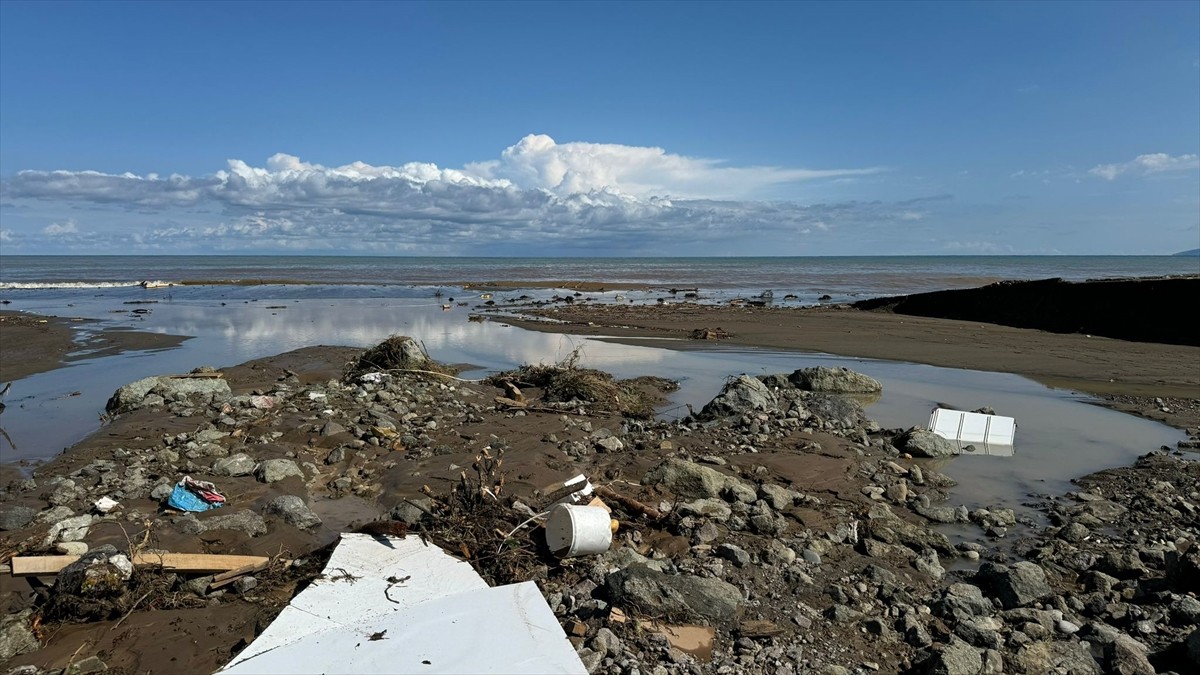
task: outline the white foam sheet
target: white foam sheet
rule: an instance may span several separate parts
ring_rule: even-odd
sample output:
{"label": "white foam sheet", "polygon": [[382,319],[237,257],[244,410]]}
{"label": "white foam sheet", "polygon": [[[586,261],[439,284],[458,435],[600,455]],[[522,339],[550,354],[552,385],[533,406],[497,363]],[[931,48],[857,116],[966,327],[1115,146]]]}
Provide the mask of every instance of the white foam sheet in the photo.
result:
{"label": "white foam sheet", "polygon": [[285,647],[268,650],[227,669],[221,673],[289,674],[302,673],[481,673],[500,674],[555,673],[585,675],[586,670],[533,581],[460,593],[335,628],[327,628]]}
{"label": "white foam sheet", "polygon": [[[440,598],[469,591],[490,588],[468,564],[449,556],[436,546],[424,544],[419,537],[375,537],[363,534],[344,534],[319,578],[298,595],[256,639],[220,672],[260,672],[254,667],[239,669],[234,668],[258,654],[296,643],[317,632],[356,624],[363,620],[391,614]],[[393,585],[386,579],[411,577],[402,583]]]}
{"label": "white foam sheet", "polygon": [[976,445],[975,454],[1012,455],[1016,428],[1015,418],[940,408],[932,410],[928,426],[935,434],[959,444],[960,448],[966,445]]}

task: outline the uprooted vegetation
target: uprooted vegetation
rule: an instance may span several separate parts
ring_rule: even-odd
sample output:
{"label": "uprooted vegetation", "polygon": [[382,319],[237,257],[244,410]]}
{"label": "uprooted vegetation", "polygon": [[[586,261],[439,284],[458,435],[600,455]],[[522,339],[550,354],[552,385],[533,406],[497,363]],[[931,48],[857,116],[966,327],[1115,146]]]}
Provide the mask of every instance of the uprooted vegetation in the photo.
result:
{"label": "uprooted vegetation", "polygon": [[402,371],[452,375],[455,371],[451,368],[441,364],[429,357],[423,346],[410,336],[394,335],[366,350],[350,365],[347,375],[350,379],[371,372],[389,372]]}
{"label": "uprooted vegetation", "polygon": [[448,494],[437,495],[426,492],[433,506],[416,525],[416,532],[456,555],[461,555],[491,585],[500,585],[544,578],[553,559],[545,548],[544,539],[517,534],[535,518],[526,519],[524,513],[513,508],[515,498],[505,490],[505,474],[503,470],[503,448],[488,447],[478,455],[469,470],[463,470],[459,481]]}
{"label": "uprooted vegetation", "polygon": [[590,403],[600,410],[619,413],[627,418],[648,419],[653,417],[656,405],[663,403],[663,394],[677,389],[679,385],[667,379],[647,376],[625,380],[617,380],[609,373],[594,369],[578,367],[578,354],[573,354],[570,358],[555,364],[526,364],[517,369],[493,375],[486,381],[497,386],[535,387],[542,390],[542,400],[549,403],[566,403],[577,402]]}

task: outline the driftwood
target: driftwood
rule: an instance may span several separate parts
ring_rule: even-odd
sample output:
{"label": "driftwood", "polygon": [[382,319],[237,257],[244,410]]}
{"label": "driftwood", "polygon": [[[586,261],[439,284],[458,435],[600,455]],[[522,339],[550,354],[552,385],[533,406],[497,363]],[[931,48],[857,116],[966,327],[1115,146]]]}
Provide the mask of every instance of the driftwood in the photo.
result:
{"label": "driftwood", "polygon": [[664,516],[661,512],[654,508],[630,497],[618,493],[604,486],[597,486],[594,490],[595,494],[603,498],[613,501],[630,510],[643,515],[654,520],[661,520]]}

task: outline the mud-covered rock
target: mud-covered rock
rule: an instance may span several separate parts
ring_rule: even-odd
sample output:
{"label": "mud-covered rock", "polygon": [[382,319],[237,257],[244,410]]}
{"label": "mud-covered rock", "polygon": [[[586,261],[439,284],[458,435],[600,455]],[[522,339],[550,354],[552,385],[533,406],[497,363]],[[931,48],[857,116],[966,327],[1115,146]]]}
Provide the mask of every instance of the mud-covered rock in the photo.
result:
{"label": "mud-covered rock", "polygon": [[0,618],[0,662],[38,649],[41,645],[31,629],[32,609],[26,610]]}
{"label": "mud-covered rock", "polygon": [[844,367],[832,367],[818,366],[818,367],[798,369],[788,376],[789,381],[797,388],[809,391],[831,393],[874,393],[882,391],[882,385],[875,379]]}
{"label": "mud-covered rock", "polygon": [[20,529],[31,523],[38,513],[35,509],[21,505],[7,504],[0,504],[0,531],[15,530]]}
{"label": "mud-covered rock", "polygon": [[320,525],[322,521],[307,505],[302,498],[294,495],[283,495],[271,500],[264,509],[269,513],[281,516],[283,520],[299,529],[306,529]]}
{"label": "mud-covered rock", "polygon": [[1047,582],[1044,570],[1034,563],[1026,561],[1016,562],[1012,567],[985,561],[981,566],[976,579],[987,590],[1007,609],[1029,605],[1050,596],[1053,592]]}
{"label": "mud-covered rock", "polygon": [[1082,675],[1098,675],[1102,672],[1087,645],[1074,641],[1056,641],[1052,642],[1035,642],[1022,646],[1016,653],[1014,661],[1019,671],[1031,675],[1046,673],[1068,673]]}
{"label": "mud-covered rock", "polygon": [[147,405],[147,398],[152,394],[160,397],[158,401],[186,398],[197,395],[208,401],[229,399],[232,394],[228,382],[222,378],[188,378],[163,376],[145,378],[120,387],[110,398],[106,405],[106,410],[110,413],[119,413],[131,411]]}
{"label": "mud-covered rock", "polygon": [[239,531],[243,532],[250,536],[259,536],[266,533],[268,529],[264,520],[260,515],[248,510],[240,510],[232,513],[222,513],[218,515],[210,515],[211,511],[202,518],[190,513],[176,519],[176,523],[180,530],[189,534],[200,534],[206,531],[224,529]]}
{"label": "mud-covered rock", "polygon": [[650,616],[682,620],[706,619],[725,624],[735,619],[743,595],[738,588],[721,580],[684,574],[673,575],[655,571],[643,565],[634,565],[608,575],[605,581],[605,589],[613,603]]}
{"label": "mud-covered rock", "polygon": [[737,478],[727,475],[708,467],[692,462],[675,458],[669,458],[648,472],[642,482],[646,485],[662,485],[677,496],[690,499],[698,499],[718,497],[727,486],[738,484],[753,493],[755,489]]}
{"label": "mud-covered rock", "polygon": [[895,442],[897,448],[916,457],[936,458],[949,457],[960,454],[956,445],[950,441],[926,429],[913,429],[901,435]]}
{"label": "mud-covered rock", "polygon": [[704,406],[699,415],[700,418],[709,420],[761,412],[772,413],[778,412],[778,401],[774,393],[760,380],[744,373],[726,383],[717,397]]}
{"label": "mud-covered rock", "polygon": [[270,459],[259,463],[253,473],[259,482],[272,483],[280,481],[292,476],[304,477],[304,473],[294,461],[289,459]]}
{"label": "mud-covered rock", "polygon": [[920,672],[929,675],[978,675],[982,668],[982,657],[976,649],[962,640],[952,636],[948,644],[944,645],[941,649],[932,653],[921,663]]}
{"label": "mud-covered rock", "polygon": [[214,462],[212,469],[213,475],[234,477],[248,475],[254,472],[257,465],[256,461],[242,452],[232,456],[219,459]]}

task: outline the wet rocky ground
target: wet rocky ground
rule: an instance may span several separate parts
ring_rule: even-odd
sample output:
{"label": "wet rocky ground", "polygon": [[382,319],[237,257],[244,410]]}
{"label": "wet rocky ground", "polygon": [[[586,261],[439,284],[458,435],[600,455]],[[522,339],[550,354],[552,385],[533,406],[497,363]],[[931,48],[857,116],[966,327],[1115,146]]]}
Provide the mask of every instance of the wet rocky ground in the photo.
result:
{"label": "wet rocky ground", "polygon": [[[646,415],[670,384],[648,379],[623,382],[567,364],[467,382],[415,351],[394,350],[394,360],[373,364],[355,349],[309,348],[227,369],[222,376],[146,381],[114,395],[111,422],[81,445],[7,484],[0,495],[0,561],[15,555],[83,552],[114,569],[98,588],[70,572],[51,578],[0,576],[0,672],[212,672],[244,647],[320,568],[339,532],[403,527],[470,561],[490,583],[536,580],[587,668],[594,673],[1185,673],[1200,668],[1200,465],[1153,449],[1134,466],[1087,475],[1070,494],[1030,496],[1046,520],[1020,522],[1006,505],[971,511],[953,502],[953,481],[923,462],[955,450],[927,432],[881,428],[866,417],[858,401],[877,393],[878,382],[844,369],[811,369],[762,377],[734,376],[706,407],[671,423]],[[537,526],[517,527],[559,497],[548,486],[580,473],[596,485],[621,524],[608,553],[561,560],[549,553]],[[268,555],[277,563],[235,584],[210,591],[208,577],[140,569],[125,573],[123,555],[153,550]],[[163,507],[173,485],[185,475],[214,483],[229,500],[225,507],[189,515]],[[947,534],[973,527],[986,543],[957,543]],[[94,505],[103,496],[121,505],[103,514]]]}

